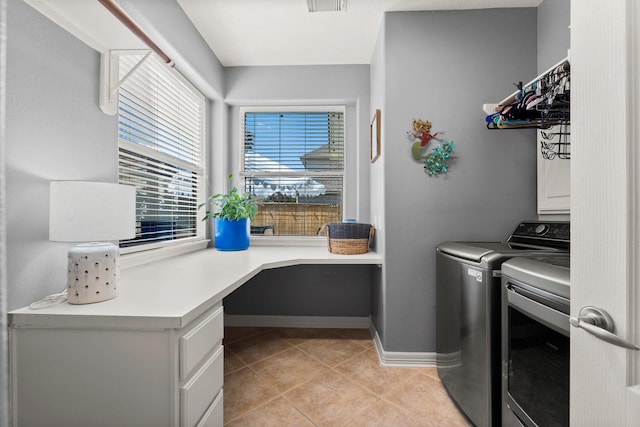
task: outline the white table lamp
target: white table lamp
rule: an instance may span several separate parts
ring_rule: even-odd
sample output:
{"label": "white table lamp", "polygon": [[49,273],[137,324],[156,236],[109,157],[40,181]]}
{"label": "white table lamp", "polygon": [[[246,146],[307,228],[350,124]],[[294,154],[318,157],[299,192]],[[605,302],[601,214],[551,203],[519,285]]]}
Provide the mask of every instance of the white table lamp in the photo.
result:
{"label": "white table lamp", "polygon": [[116,297],[119,275],[118,257],[119,253],[118,246],[113,241],[135,237],[135,209],[136,199],[134,186],[107,183],[72,181],[55,181],[50,183],[50,217],[49,230],[50,240],[62,242],[89,242],[76,245],[69,250],[68,257],[67,297],[70,304],[82,304],[98,302]]}

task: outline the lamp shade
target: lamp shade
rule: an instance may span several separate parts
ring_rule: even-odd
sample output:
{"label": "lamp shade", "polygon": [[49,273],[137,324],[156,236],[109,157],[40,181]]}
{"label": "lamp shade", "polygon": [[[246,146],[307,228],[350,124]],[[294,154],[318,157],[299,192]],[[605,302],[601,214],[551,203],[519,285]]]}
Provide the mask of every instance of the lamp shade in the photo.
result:
{"label": "lamp shade", "polygon": [[135,213],[136,195],[134,186],[108,183],[75,181],[52,181],[50,185],[50,210],[49,237],[51,241],[74,242],[110,241],[135,237]]}

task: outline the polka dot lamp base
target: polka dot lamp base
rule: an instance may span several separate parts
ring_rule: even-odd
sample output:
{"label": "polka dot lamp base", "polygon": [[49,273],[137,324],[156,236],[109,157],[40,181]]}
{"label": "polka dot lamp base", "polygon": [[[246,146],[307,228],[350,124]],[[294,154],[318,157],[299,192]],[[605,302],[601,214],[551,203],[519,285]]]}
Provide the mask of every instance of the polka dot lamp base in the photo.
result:
{"label": "polka dot lamp base", "polygon": [[119,272],[117,262],[119,251],[114,243],[95,243],[79,244],[70,249],[68,255],[68,302],[72,304],[88,304],[108,300],[117,296],[117,287]]}

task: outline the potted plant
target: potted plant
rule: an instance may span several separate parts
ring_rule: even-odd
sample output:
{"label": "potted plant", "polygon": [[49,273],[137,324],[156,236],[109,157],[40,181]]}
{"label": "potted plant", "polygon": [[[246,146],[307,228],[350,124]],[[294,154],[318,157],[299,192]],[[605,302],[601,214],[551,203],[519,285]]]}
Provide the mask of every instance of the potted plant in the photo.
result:
{"label": "potted plant", "polygon": [[[239,194],[238,189],[234,186],[228,194],[216,194],[209,197],[206,202],[198,206],[201,208],[206,205],[207,207],[203,221],[209,218],[214,218],[214,245],[218,250],[225,251],[231,251],[244,250],[249,247],[250,231],[250,221],[253,220],[258,210],[255,199],[249,193]],[[231,182],[232,173],[227,177]]]}

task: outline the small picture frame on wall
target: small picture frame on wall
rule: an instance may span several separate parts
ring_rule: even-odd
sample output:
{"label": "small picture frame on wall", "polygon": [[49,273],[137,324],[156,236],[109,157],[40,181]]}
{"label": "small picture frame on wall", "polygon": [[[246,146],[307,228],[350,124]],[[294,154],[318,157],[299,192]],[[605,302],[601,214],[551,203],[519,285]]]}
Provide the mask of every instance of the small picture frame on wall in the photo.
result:
{"label": "small picture frame on wall", "polygon": [[380,109],[376,109],[370,127],[370,159],[372,164],[380,157],[381,153],[381,137],[380,133],[381,125],[380,123],[381,111]]}

